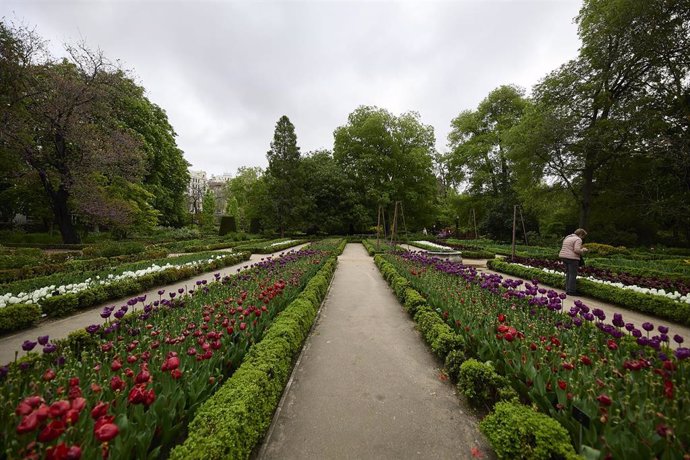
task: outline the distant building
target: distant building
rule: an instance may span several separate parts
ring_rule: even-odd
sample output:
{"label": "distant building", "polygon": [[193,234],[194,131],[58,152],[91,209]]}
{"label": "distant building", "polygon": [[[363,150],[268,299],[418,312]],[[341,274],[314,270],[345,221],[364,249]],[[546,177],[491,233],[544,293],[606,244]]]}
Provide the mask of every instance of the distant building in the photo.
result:
{"label": "distant building", "polygon": [[194,214],[201,212],[202,208],[203,197],[208,187],[208,183],[205,171],[190,171],[190,180],[188,188],[189,207],[189,211]]}
{"label": "distant building", "polygon": [[228,181],[232,179],[232,175],[229,173],[225,173],[219,176],[213,175],[211,177],[207,183],[208,188],[214,193],[215,203],[215,214],[219,215],[224,214],[227,205],[228,197],[227,187],[226,186]]}

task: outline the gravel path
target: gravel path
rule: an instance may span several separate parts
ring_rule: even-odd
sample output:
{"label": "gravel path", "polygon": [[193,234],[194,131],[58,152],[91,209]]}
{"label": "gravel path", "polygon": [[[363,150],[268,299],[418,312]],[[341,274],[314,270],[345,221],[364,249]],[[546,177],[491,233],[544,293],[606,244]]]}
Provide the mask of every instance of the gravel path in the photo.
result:
{"label": "gravel path", "polygon": [[477,419],[469,413],[455,394],[453,386],[441,377],[440,369],[442,365],[431,353],[416,330],[414,323],[404,311],[362,246],[358,244],[348,244],[339,261],[332,285],[315,327],[306,343],[265,442],[257,457],[261,459],[335,459],[478,458],[491,458],[491,452],[477,427]]}

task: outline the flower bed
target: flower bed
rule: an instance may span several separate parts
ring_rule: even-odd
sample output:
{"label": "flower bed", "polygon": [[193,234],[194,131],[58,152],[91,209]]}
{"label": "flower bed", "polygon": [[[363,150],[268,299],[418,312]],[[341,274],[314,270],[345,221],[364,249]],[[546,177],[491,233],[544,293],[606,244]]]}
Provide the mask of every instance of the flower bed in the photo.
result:
{"label": "flower bed", "polygon": [[[662,295],[651,295],[630,289],[624,289],[599,282],[594,282],[588,279],[580,278],[577,282],[579,291],[583,294],[615,304],[628,309],[645,313],[685,325],[690,325],[690,305]],[[528,279],[535,279],[547,285],[559,288],[563,286],[564,274],[547,272],[540,269],[527,267],[517,264],[513,264],[500,260],[492,260],[487,263],[488,267],[493,270]]]}
{"label": "flower bed", "polygon": [[438,244],[427,241],[413,241],[408,244],[425,250],[436,251],[446,251],[450,252],[455,250],[448,246]]}
{"label": "flower bed", "polygon": [[378,241],[378,244],[376,239],[363,239],[362,243],[365,248],[370,256],[381,253],[389,252],[395,250],[397,246],[387,243],[385,239]]}
{"label": "flower bed", "polygon": [[291,240],[281,239],[274,240],[256,243],[252,242],[246,244],[238,245],[235,249],[243,251],[249,251],[256,254],[267,254],[287,249],[306,242],[304,240],[290,239]]}
{"label": "flower bed", "polygon": [[479,275],[473,268],[412,253],[379,256],[397,270],[413,288],[420,292],[461,339],[463,353],[483,361],[491,361],[499,374],[505,376],[522,399],[535,405],[542,412],[551,416],[567,429],[578,451],[587,452],[590,459],[610,455],[614,458],[681,458],[690,451],[690,421],[686,415],[690,397],[690,349],[681,346],[673,352],[664,346],[670,339],[683,344],[683,337],[668,338],[664,325],[655,327],[647,322],[640,331],[616,314],[611,324],[604,323],[605,314],[580,302],[565,316],[560,313],[562,297],[533,283],[505,280],[497,275]]}
{"label": "flower bed", "polygon": [[0,309],[8,305],[27,302],[43,304],[46,299],[67,294],[77,294],[83,291],[99,287],[105,287],[127,280],[136,280],[143,277],[166,271],[205,266],[213,264],[222,264],[228,261],[235,261],[237,257],[220,254],[214,255],[207,255],[185,262],[180,260],[176,262],[173,258],[170,263],[167,260],[147,263],[144,267],[137,269],[127,269],[119,270],[114,273],[101,272],[101,274],[89,277],[85,279],[81,276],[81,281],[76,281],[59,285],[51,284],[32,291],[15,293],[8,292],[0,296]]}
{"label": "flower bed", "polygon": [[[669,294],[668,297],[677,299],[690,293],[690,281],[674,278],[667,278],[655,276],[643,276],[627,273],[622,270],[603,269],[586,265],[578,269],[579,275],[595,282],[600,282],[624,288],[628,287],[638,292],[656,294],[660,291],[664,291],[663,295]],[[538,268],[553,273],[565,273],[564,264],[560,261],[545,259],[515,257],[511,262],[534,268]]]}
{"label": "flower bed", "polygon": [[[337,243],[330,242],[330,252],[318,247],[267,259],[236,275],[208,283],[199,280],[194,291],[162,293],[156,301],[137,296],[120,309],[104,309],[105,324],[86,327],[87,332],[59,344],[51,343],[48,337],[39,337],[37,342],[25,342],[25,349],[41,344],[44,353],[40,357],[33,355],[19,363],[1,369],[0,406],[7,416],[0,428],[8,457],[53,456],[71,449],[89,459],[105,454],[113,458],[134,458],[165,457],[184,434],[187,424],[199,406],[215,392],[242,362],[247,351],[268,331],[274,330],[273,322],[298,295],[332,255]],[[126,315],[128,308],[138,303],[146,304],[141,312]]]}

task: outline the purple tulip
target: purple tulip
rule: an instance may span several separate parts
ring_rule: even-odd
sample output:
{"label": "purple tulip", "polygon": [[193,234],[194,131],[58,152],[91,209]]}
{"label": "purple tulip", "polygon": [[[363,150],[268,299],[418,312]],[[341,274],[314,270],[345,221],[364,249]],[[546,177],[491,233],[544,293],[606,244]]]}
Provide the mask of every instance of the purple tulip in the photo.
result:
{"label": "purple tulip", "polygon": [[159,296],[164,294],[165,292],[165,290],[160,290],[157,292]]}
{"label": "purple tulip", "polygon": [[144,303],[142,302],[146,302],[145,301],[147,297],[148,296],[144,295],[138,297],[138,301]]}
{"label": "purple tulip", "polygon": [[106,307],[103,310],[100,314],[101,317],[105,319],[109,318],[111,316],[112,312],[112,310]]}
{"label": "purple tulip", "polygon": [[684,341],[683,337],[677,334],[675,334],[673,338],[674,341],[679,344],[682,344]]}
{"label": "purple tulip", "polygon": [[32,351],[37,344],[37,342],[32,341],[28,340],[25,340],[22,345],[22,349],[25,351]]}
{"label": "purple tulip", "polygon": [[625,329],[630,332],[634,330],[635,328],[633,323],[626,323],[625,325]]}
{"label": "purple tulip", "polygon": [[620,313],[614,313],[613,317],[612,324],[617,327],[623,327],[625,324]]}
{"label": "purple tulip", "polygon": [[184,292],[184,288],[178,288],[178,290],[177,290],[179,294],[185,293]]}
{"label": "purple tulip", "polygon": [[0,366],[0,379],[2,379],[6,377],[8,375],[9,371],[9,366],[7,365],[3,365],[5,366]]}
{"label": "purple tulip", "polygon": [[38,339],[38,343],[41,345],[45,345],[48,343],[49,337],[50,336],[46,335],[44,336],[39,336]]}
{"label": "purple tulip", "polygon": [[669,330],[670,329],[666,326],[660,325],[658,327],[658,331],[662,333],[663,334],[667,334]]}
{"label": "purple tulip", "polygon": [[682,347],[677,349],[674,353],[675,357],[679,360],[683,360],[689,358],[690,358],[690,348],[686,348]]}
{"label": "purple tulip", "polygon": [[56,366],[61,366],[65,364],[66,360],[66,358],[65,357],[61,355],[55,361]]}
{"label": "purple tulip", "polygon": [[642,336],[642,332],[638,329],[633,329],[632,332],[633,337],[634,337],[638,338]]}
{"label": "purple tulip", "polygon": [[126,312],[122,310],[118,310],[114,315],[117,319],[121,319],[125,316]]}
{"label": "purple tulip", "polygon": [[132,306],[136,304],[138,300],[137,298],[133,298],[128,300],[127,303],[128,306]]}
{"label": "purple tulip", "polygon": [[646,331],[649,332],[653,330],[654,329],[654,325],[653,324],[649,322],[646,322],[642,324],[642,328]]}
{"label": "purple tulip", "polygon": [[53,344],[50,343],[43,347],[43,353],[52,353],[56,351],[57,350],[57,346]]}
{"label": "purple tulip", "polygon": [[169,295],[171,299],[175,297],[176,295],[176,293],[174,292],[170,292]]}

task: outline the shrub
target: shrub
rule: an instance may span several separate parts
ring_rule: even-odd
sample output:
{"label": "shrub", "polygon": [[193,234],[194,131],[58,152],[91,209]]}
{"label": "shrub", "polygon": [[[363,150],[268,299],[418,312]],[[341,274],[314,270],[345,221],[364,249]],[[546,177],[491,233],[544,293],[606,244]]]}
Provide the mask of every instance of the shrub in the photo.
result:
{"label": "shrub", "polygon": [[610,245],[597,243],[588,243],[585,245],[588,250],[588,255],[592,256],[607,257],[613,255],[630,254],[630,250],[622,246],[615,247]]}
{"label": "shrub", "polygon": [[220,222],[219,235],[224,236],[232,232],[232,233],[237,232],[236,220],[234,216],[222,216]]}
{"label": "shrub", "polygon": [[498,401],[505,400],[517,400],[517,393],[512,388],[506,378],[498,374],[490,363],[483,363],[474,359],[468,359],[460,366],[457,387],[460,392],[465,395],[470,403],[475,406],[484,406],[491,409]]}
{"label": "shrub", "polygon": [[528,407],[518,403],[506,402],[498,402],[495,407],[494,412],[485,418],[480,424],[480,429],[488,438],[499,459],[552,460],[560,459],[569,460],[579,458],[574,451],[567,431],[555,420]]}
{"label": "shrub", "polygon": [[447,355],[444,363],[446,371],[449,376],[453,381],[457,381],[460,372],[460,368],[467,358],[465,352],[459,349],[455,349],[450,351]]}
{"label": "shrub", "polygon": [[84,256],[91,257],[113,257],[123,255],[137,254],[145,252],[145,247],[143,243],[131,241],[133,242],[106,242],[84,248],[83,252]]}
{"label": "shrub", "polygon": [[41,318],[41,310],[39,306],[35,304],[12,304],[0,309],[0,333],[10,332],[30,327]]}

